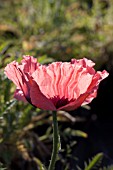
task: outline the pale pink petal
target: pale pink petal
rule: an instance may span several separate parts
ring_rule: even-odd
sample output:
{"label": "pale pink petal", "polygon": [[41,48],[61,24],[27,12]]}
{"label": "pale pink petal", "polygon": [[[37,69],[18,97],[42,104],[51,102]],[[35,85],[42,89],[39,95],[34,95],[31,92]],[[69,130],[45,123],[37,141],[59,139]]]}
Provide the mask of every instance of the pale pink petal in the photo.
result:
{"label": "pale pink petal", "polygon": [[91,83],[87,89],[87,91],[83,94],[79,95],[81,96],[76,99],[78,100],[75,100],[62,107],[61,107],[57,110],[65,110],[67,111],[74,110],[79,107],[79,106],[84,105],[89,103],[96,97],[98,88],[99,86],[100,81],[101,81],[108,76],[108,74],[105,70],[102,72],[97,72],[94,76]]}
{"label": "pale pink petal", "polygon": [[97,93],[98,87],[97,89],[95,88],[96,89],[92,92],[90,92],[92,93],[88,95],[88,96],[81,105],[82,105],[82,106],[90,103],[93,99],[97,97]]}
{"label": "pale pink petal", "polygon": [[37,59],[31,56],[25,55],[27,56],[23,56],[23,60],[20,62],[22,63],[21,67],[23,67],[23,71],[26,73],[30,73],[28,74],[32,75],[32,73],[36,70],[39,65],[39,63],[37,63]]}
{"label": "pale pink petal", "polygon": [[47,68],[47,73],[52,77],[51,86],[52,90],[53,88],[53,96],[50,97],[59,96],[59,98],[61,98],[65,96],[65,98],[68,97],[66,98],[70,97],[68,95],[67,89],[68,91],[68,84],[72,76],[74,71],[73,67],[70,63],[64,62],[64,63],[58,62],[50,64]]}
{"label": "pale pink petal", "polygon": [[[90,61],[86,59],[82,59],[79,61],[78,59],[76,63],[74,59],[74,61],[73,64],[65,62],[64,63],[58,62],[53,63],[46,67],[46,73],[48,73],[43,77],[47,77],[47,74],[48,74],[50,78],[48,78],[49,82],[49,85],[47,82],[46,84],[46,79],[44,80],[45,82],[45,87],[47,87],[47,83],[49,86],[48,88],[45,88],[44,94],[48,93],[49,95],[49,90],[52,89],[50,97],[59,96],[59,98],[63,98],[64,96],[70,100],[78,97],[83,93],[86,91],[92,80],[95,70],[91,67],[89,69],[89,66],[92,66],[95,64],[90,60]],[[40,82],[39,79],[36,81]],[[41,85],[40,86],[41,88]]]}
{"label": "pale pink petal", "polygon": [[[40,89],[46,97],[50,98],[54,98],[55,96],[59,96],[59,98],[61,98],[65,96],[69,97],[67,91],[68,86],[68,82],[69,82],[74,71],[73,67],[70,63],[66,63],[56,62],[54,63],[53,63],[48,66],[47,67],[43,66],[38,67],[38,68],[32,75],[34,79],[37,83],[39,85]],[[65,89],[64,87],[65,85]]]}
{"label": "pale pink petal", "polygon": [[[73,90],[74,92],[76,89],[76,93],[80,91],[78,85],[78,79],[80,79],[80,82],[82,85],[81,81],[85,76],[83,74],[83,78],[82,78],[81,74],[85,72],[82,66],[79,66],[74,64],[66,63],[68,62],[63,63],[59,62],[55,62],[46,67],[45,66],[41,66],[34,72],[32,76],[39,86],[41,91],[43,91],[43,93],[46,97],[53,98],[55,97],[53,96],[59,96],[59,98],[61,98],[65,96],[65,98],[69,98],[70,101],[74,96],[78,97],[81,94],[77,93],[79,94],[73,94]],[[91,80],[92,76],[89,75],[90,78],[89,79],[86,78],[88,84],[88,80],[90,85]],[[74,87],[75,89],[75,90],[73,89]],[[50,91],[51,89],[51,93]],[[42,78],[43,77],[45,78]]]}
{"label": "pale pink petal", "polygon": [[23,73],[21,69],[19,67],[18,63],[14,62],[13,62],[9,64],[8,64],[5,69],[5,73],[10,80],[12,80],[17,87],[18,88],[23,91],[24,95],[28,97],[29,95],[28,86],[26,82],[27,82],[26,78]]}
{"label": "pale pink petal", "polygon": [[89,95],[86,93],[84,94],[82,94],[79,98],[74,100],[74,101],[71,102],[66,105],[59,108],[58,109],[58,110],[62,110],[69,111],[74,110],[81,106],[81,105],[87,97]]}
{"label": "pale pink petal", "polygon": [[[89,74],[86,69],[84,71],[84,68],[81,72],[81,74],[78,79],[77,86],[77,87],[79,90],[79,96],[76,97],[78,97],[82,94],[84,94],[87,90],[92,81],[93,77],[93,75]],[[74,90],[76,94],[76,92],[75,90],[77,89]]]}
{"label": "pale pink petal", "polygon": [[26,102],[27,102],[27,101],[22,90],[18,89],[17,88],[14,94],[14,97],[18,100],[20,100]]}
{"label": "pale pink petal", "polygon": [[50,89],[51,91],[51,95],[52,93],[51,84],[52,78],[47,74],[47,70],[45,66],[40,66],[32,75],[33,78],[40,88],[40,89],[47,98],[49,94],[50,96]]}
{"label": "pale pink petal", "polygon": [[[95,69],[91,67],[95,65],[94,64],[91,60],[84,59],[78,60],[72,59],[71,63],[63,62],[65,63],[59,62],[52,62],[54,63],[47,65],[49,66],[39,66],[38,68],[32,75],[37,84],[38,84],[41,91],[47,98],[51,100],[58,110],[58,106],[61,108],[59,109],[63,108],[68,107],[69,110],[73,108],[79,107],[84,101],[87,98],[88,101],[91,101],[96,94],[96,92],[94,89],[95,85],[96,86],[94,82],[98,83],[97,82],[100,76],[101,78],[99,79],[105,78],[99,75],[101,72],[98,73],[97,79],[95,79],[96,75]],[[89,94],[94,93],[94,95],[92,95],[92,98]],[[59,106],[63,103],[62,107]],[[89,96],[90,96],[91,97],[86,98]],[[105,76],[104,73],[103,76]],[[65,102],[65,107],[64,105]]]}
{"label": "pale pink petal", "polygon": [[88,90],[89,92],[92,88],[92,90],[90,94],[83,103],[82,105],[88,104],[89,103],[97,96],[97,92],[100,82],[108,76],[109,74],[107,71],[103,70],[102,72],[98,71],[96,73],[93,78],[92,82],[89,87]]}
{"label": "pale pink petal", "polygon": [[25,100],[25,98],[30,103],[36,107],[38,107],[45,110],[73,110],[84,104],[86,104],[90,102],[95,98],[97,94],[97,90],[100,82],[102,80],[108,76],[108,74],[106,71],[100,72],[96,72],[93,67],[95,63],[85,58],[79,60],[73,59],[69,62],[52,62],[54,63],[47,65],[49,66],[44,66],[37,63],[36,59],[31,56],[24,56],[22,61],[20,65],[14,61],[5,68],[5,72],[9,79],[11,79],[15,84],[19,90],[16,91],[15,96],[18,100]]}
{"label": "pale pink petal", "polygon": [[30,95],[31,103],[36,107],[46,110],[56,110],[56,109],[52,102],[50,102],[52,101],[48,99],[40,90],[38,85],[33,81],[32,82],[30,88]]}
{"label": "pale pink petal", "polygon": [[92,61],[86,58],[82,58],[84,59],[75,60],[77,59],[71,59],[71,64],[76,64],[81,65],[86,68],[87,66],[92,67],[94,67],[95,63]]}
{"label": "pale pink petal", "polygon": [[5,67],[5,73],[9,79],[13,81],[16,86],[21,89],[22,85],[23,85],[22,76],[21,72],[18,70],[18,63],[14,61],[15,62],[12,62]]}

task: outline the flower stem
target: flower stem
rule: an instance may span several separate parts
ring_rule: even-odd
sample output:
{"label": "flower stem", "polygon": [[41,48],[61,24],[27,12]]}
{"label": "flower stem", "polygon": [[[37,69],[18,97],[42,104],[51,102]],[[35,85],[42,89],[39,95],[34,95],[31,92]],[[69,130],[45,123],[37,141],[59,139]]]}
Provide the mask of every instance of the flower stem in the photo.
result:
{"label": "flower stem", "polygon": [[54,170],[55,168],[55,164],[57,159],[59,148],[60,150],[60,139],[58,129],[57,114],[55,110],[52,114],[53,116],[53,148],[50,162],[48,170]]}

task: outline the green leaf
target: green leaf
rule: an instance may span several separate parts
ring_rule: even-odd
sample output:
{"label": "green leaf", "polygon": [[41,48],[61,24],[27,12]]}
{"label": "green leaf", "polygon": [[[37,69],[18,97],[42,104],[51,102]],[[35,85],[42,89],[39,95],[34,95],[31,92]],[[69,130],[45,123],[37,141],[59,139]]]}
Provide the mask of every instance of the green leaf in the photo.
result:
{"label": "green leaf", "polygon": [[0,170],[7,170],[7,167],[6,169],[0,161]]}
{"label": "green leaf", "polygon": [[87,138],[88,135],[86,135],[88,134],[80,130],[75,130],[70,128],[66,128],[64,132],[65,132],[66,135],[70,135],[71,133],[72,136],[76,136],[80,137]]}
{"label": "green leaf", "polygon": [[97,153],[91,161],[90,159],[88,166],[86,163],[85,168],[84,170],[92,170],[98,168],[98,166],[99,166],[101,162],[103,157],[103,153],[98,153],[98,155]]}
{"label": "green leaf", "polygon": [[111,165],[109,166],[98,169],[101,170],[113,170],[113,165]]}
{"label": "green leaf", "polygon": [[46,170],[46,168],[38,158],[34,157],[33,159],[37,164],[40,168],[40,170]]}

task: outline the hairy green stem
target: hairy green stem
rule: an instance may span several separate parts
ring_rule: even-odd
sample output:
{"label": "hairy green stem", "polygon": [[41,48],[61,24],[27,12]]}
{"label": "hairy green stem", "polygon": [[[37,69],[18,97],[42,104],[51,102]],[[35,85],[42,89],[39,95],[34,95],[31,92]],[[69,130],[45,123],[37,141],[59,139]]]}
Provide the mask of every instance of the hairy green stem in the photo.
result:
{"label": "hairy green stem", "polygon": [[48,170],[54,170],[55,168],[55,164],[57,159],[59,148],[60,150],[60,139],[58,129],[57,114],[55,110],[52,114],[53,116],[53,148],[50,162]]}

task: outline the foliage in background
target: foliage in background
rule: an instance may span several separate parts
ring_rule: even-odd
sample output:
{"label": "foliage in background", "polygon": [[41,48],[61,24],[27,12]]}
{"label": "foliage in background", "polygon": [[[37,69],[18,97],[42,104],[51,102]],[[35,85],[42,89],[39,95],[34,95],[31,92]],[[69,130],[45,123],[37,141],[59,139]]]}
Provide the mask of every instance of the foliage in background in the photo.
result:
{"label": "foliage in background", "polygon": [[[51,121],[51,113],[36,109],[29,105],[21,102],[17,102],[13,99],[13,95],[15,88],[9,80],[4,76],[4,68],[6,64],[14,60],[21,60],[22,55],[27,54],[37,57],[40,63],[47,63],[58,60],[68,61],[72,58],[81,58],[85,57],[93,59],[99,67],[108,60],[113,52],[113,4],[112,0],[107,1],[101,0],[85,0],[87,1],[79,0],[8,0],[2,1],[0,0],[0,161],[10,169],[14,166],[14,163],[17,162],[16,167],[22,168],[23,164],[19,165],[19,161],[22,162],[22,160],[35,169],[41,166],[41,161],[47,163],[46,159],[50,157],[51,151],[52,132]],[[88,137],[84,132],[64,128],[61,135],[65,142],[67,142],[66,146],[67,150],[61,152],[62,161],[62,165],[65,169],[70,167],[69,160],[71,156],[72,149],[76,144],[76,136],[83,137]],[[62,123],[67,122],[73,123],[76,119],[64,113],[58,113],[59,119]],[[74,138],[70,146],[69,140],[67,140],[74,136]],[[66,152],[66,156],[65,162],[62,155]],[[45,124],[46,128],[42,129]]]}
{"label": "foliage in background", "polygon": [[[2,53],[4,52],[4,48],[8,48],[9,54],[14,57],[19,57],[23,54],[30,54],[39,57],[43,55],[52,58],[48,61],[49,63],[52,59],[56,60],[68,60],[73,57],[77,58],[88,57],[93,59],[99,62],[102,55],[103,57],[103,62],[106,62],[106,56],[108,51],[112,51],[113,23],[112,17],[113,13],[113,4],[112,0],[107,1],[97,0],[93,1],[89,0],[90,1],[64,0],[43,0],[45,1],[37,0],[25,0],[7,1],[7,0],[1,3],[0,32],[1,36],[0,43],[2,46],[1,50],[3,50]],[[9,48],[7,46],[13,46]]]}

